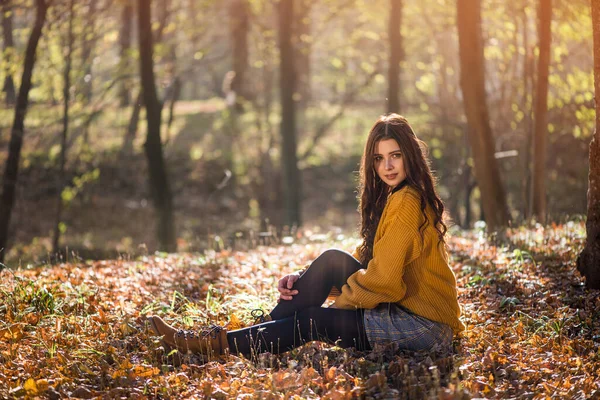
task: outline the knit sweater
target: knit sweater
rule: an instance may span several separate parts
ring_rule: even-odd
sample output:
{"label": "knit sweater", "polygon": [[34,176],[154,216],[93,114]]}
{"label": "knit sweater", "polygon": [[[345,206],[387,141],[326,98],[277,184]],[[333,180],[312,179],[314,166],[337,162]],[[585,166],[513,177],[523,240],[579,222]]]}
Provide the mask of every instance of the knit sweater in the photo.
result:
{"label": "knit sweater", "polygon": [[430,206],[426,207],[429,223],[421,236],[418,229],[424,220],[420,207],[420,197],[414,188],[407,186],[390,195],[379,222],[374,240],[373,257],[366,268],[361,269],[350,276],[335,301],[334,307],[343,309],[374,308],[381,303],[395,303],[416,314],[431,320],[449,325],[456,334],[466,328],[459,319],[461,311],[457,298],[456,278],[448,263],[448,256],[433,225],[434,213]]}

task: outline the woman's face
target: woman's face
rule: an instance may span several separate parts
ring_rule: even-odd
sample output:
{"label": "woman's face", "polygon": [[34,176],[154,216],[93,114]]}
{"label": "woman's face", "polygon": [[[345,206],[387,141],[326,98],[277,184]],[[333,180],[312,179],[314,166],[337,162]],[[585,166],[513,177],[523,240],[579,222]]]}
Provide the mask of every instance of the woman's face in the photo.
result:
{"label": "woman's face", "polygon": [[384,139],[386,140],[381,140],[376,144],[374,157],[375,169],[378,175],[383,182],[392,187],[396,186],[406,179],[406,175],[402,153],[397,141],[393,139]]}

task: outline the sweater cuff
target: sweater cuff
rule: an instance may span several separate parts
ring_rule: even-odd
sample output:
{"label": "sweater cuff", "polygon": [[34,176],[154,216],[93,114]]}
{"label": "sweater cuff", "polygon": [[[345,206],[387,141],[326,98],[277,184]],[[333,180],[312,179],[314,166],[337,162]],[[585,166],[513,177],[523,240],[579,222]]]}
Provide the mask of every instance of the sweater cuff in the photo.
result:
{"label": "sweater cuff", "polygon": [[356,309],[356,307],[348,302],[343,293],[342,291],[342,294],[336,298],[334,303],[335,308],[342,309],[347,309],[352,310]]}

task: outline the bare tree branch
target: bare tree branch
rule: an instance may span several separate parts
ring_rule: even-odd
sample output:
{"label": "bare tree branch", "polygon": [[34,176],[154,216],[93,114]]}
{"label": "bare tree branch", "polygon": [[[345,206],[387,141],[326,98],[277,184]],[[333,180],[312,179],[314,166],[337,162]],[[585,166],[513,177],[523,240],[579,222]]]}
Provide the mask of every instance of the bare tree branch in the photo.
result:
{"label": "bare tree branch", "polygon": [[347,105],[353,102],[356,96],[363,90],[370,85],[373,80],[380,72],[379,70],[375,70],[369,75],[363,83],[352,90],[346,93],[340,103],[340,108],[332,117],[319,127],[314,136],[309,147],[299,157],[298,161],[304,161],[309,157],[316,147],[318,143],[326,134],[336,121],[343,116]]}

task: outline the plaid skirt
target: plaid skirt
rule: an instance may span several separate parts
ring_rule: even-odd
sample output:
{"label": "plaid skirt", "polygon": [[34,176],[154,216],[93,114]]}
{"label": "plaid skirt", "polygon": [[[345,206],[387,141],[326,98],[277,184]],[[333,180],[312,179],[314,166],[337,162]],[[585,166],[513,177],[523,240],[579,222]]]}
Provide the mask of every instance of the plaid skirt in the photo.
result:
{"label": "plaid skirt", "polygon": [[432,350],[436,345],[450,349],[452,344],[453,332],[450,326],[442,323],[436,322],[415,314],[394,303],[381,303],[377,308],[364,310],[364,320],[367,337],[371,346],[392,344],[400,350],[418,351],[423,350]]}

